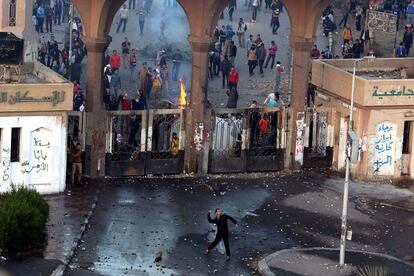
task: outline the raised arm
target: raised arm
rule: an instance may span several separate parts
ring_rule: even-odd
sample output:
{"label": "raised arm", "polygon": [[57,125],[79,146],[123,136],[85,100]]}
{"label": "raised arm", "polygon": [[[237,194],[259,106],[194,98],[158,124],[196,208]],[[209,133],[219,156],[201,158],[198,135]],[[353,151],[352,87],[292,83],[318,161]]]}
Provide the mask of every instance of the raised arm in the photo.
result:
{"label": "raised arm", "polygon": [[216,223],[217,221],[217,219],[216,218],[212,219],[211,220],[210,211],[207,216],[209,224],[210,223]]}

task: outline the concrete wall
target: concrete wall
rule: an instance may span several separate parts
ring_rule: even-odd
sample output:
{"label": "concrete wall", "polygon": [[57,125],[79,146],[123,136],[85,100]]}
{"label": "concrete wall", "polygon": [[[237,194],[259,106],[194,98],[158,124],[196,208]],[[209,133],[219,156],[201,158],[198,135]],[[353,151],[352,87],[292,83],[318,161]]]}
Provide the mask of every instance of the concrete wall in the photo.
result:
{"label": "concrete wall", "polygon": [[[37,62],[32,63],[25,63],[22,69],[22,74],[28,74],[32,75],[30,81],[26,80],[25,82],[18,83],[0,84],[0,112],[13,112],[64,111],[71,111],[73,108],[73,84],[68,81],[45,66]],[[20,96],[20,99],[15,98]]]}
{"label": "concrete wall", "polygon": [[[366,107],[371,106],[401,106],[414,105],[414,79],[367,79],[357,76],[355,83],[355,104]],[[324,60],[320,61],[313,61],[312,66],[312,83],[318,87],[339,98],[350,101],[352,89],[352,73],[347,71],[352,71],[353,67],[354,61],[350,60]],[[374,62],[367,62],[362,65],[358,65],[358,71],[387,70],[392,70],[404,68],[411,70],[414,59],[408,59],[408,61],[404,59],[379,59]]]}
{"label": "concrete wall", "polygon": [[[47,194],[63,192],[65,188],[66,176],[66,123],[67,119],[65,114],[56,114],[48,116],[20,116],[0,117],[0,193],[10,189],[11,184],[30,186],[43,194]],[[18,162],[11,162],[11,142],[12,128],[21,128],[20,137],[20,153]]]}

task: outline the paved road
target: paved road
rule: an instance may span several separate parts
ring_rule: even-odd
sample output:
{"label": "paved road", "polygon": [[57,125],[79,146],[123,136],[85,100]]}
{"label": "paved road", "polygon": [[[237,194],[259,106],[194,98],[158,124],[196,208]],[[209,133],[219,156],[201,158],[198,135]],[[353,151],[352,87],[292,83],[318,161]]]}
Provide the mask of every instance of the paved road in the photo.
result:
{"label": "paved road", "polygon": [[[311,179],[305,174],[300,175],[273,177],[269,178],[227,179],[221,178],[204,180],[191,178],[173,179],[164,178],[152,179],[121,180],[107,185],[102,195],[89,229],[67,274],[89,273],[107,275],[208,275],[212,274],[225,275],[251,275],[254,271],[253,265],[263,255],[285,248],[322,246],[337,247],[340,224],[341,196],[335,192],[322,188],[317,183],[322,179]],[[400,257],[413,253],[411,234],[414,230],[413,222],[405,219],[412,213],[356,201],[350,203],[349,222],[353,230],[353,240],[348,243],[349,248],[370,251],[383,252]],[[240,227],[236,228],[230,224],[231,238],[232,258],[228,263],[225,259],[223,245],[206,257],[202,251],[214,237],[214,227],[208,224],[206,217],[207,210],[220,207],[239,221]],[[154,261],[154,254],[157,250],[163,252],[163,260],[157,265]],[[214,195],[214,191],[225,192],[223,196]]]}

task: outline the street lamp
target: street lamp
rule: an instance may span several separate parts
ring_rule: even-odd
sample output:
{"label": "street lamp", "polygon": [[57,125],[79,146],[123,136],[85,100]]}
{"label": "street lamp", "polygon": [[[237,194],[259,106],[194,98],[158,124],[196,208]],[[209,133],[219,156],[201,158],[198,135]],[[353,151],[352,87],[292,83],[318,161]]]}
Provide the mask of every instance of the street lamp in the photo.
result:
{"label": "street lamp", "polygon": [[[346,152],[346,166],[344,188],[343,199],[342,220],[341,229],[340,252],[339,263],[341,267],[344,266],[345,256],[345,249],[347,226],[347,215],[349,192],[349,181],[351,157],[350,155],[351,151],[351,143],[348,142]],[[361,62],[367,60],[372,60],[376,58],[372,56],[367,56],[362,58],[354,60],[354,64],[353,69],[351,99],[350,112],[350,116],[348,128],[348,135],[353,132],[353,117],[354,101],[355,89],[356,69],[357,65]]]}

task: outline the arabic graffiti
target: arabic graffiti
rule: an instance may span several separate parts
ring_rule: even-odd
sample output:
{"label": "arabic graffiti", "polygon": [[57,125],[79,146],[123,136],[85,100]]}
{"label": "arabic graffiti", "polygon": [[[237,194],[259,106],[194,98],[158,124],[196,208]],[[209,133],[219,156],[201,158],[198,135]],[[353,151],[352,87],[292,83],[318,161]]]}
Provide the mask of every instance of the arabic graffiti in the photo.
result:
{"label": "arabic graffiti", "polygon": [[1,182],[5,182],[9,181],[10,177],[10,161],[8,160],[4,160],[0,163],[2,164],[1,177]]}
{"label": "arabic graffiti", "polygon": [[28,183],[32,185],[48,183],[50,176],[50,172],[49,167],[51,163],[51,142],[49,141],[51,133],[51,131],[47,129],[43,128],[39,128],[31,133],[31,140],[30,156],[29,160],[23,160],[20,165],[21,173],[25,175],[28,175],[29,179]]}
{"label": "arabic graffiti", "polygon": [[23,93],[19,91],[12,95],[10,94],[12,93],[4,92],[0,92],[0,103],[7,103],[13,105],[19,103],[37,102],[44,103],[50,102],[51,103],[55,106],[60,103],[65,101],[65,92],[63,91],[53,91],[51,95],[52,96],[45,96],[38,98],[27,96],[29,95],[29,91],[27,91]]}
{"label": "arabic graffiti", "polygon": [[368,10],[367,13],[367,25],[368,29],[375,31],[387,32],[391,33],[395,33],[396,31],[397,16],[391,13],[380,12],[378,11]]}
{"label": "arabic graffiti", "polygon": [[92,134],[92,150],[97,150],[105,148],[106,144],[106,130],[94,130]]}
{"label": "arabic graffiti", "polygon": [[319,114],[319,126],[317,144],[317,153],[322,156],[326,156],[327,136],[327,112],[322,112],[320,113]]}
{"label": "arabic graffiti", "polygon": [[374,139],[375,152],[374,169],[375,167],[374,174],[379,175],[393,175],[394,171],[395,145],[395,137],[396,129],[395,124],[388,122],[384,122],[377,125],[376,130],[376,135]]}
{"label": "arabic graffiti", "polygon": [[203,145],[204,137],[203,139],[204,128],[204,124],[202,123],[198,123],[195,128],[194,137],[194,141],[195,147],[197,152],[199,152],[203,149]]}
{"label": "arabic graffiti", "polygon": [[303,164],[304,143],[304,134],[305,130],[304,115],[303,113],[299,113],[298,116],[298,118],[302,117],[302,118],[296,121],[296,125],[297,129],[296,138],[295,157],[295,161],[297,161]]}
{"label": "arabic graffiti", "polygon": [[397,90],[391,89],[393,90],[387,91],[380,91],[380,89],[378,86],[374,86],[374,91],[372,95],[372,96],[381,98],[383,97],[387,97],[392,96],[390,97],[397,96],[406,96],[411,97],[409,96],[414,96],[414,90],[406,88],[406,86],[398,87]]}

